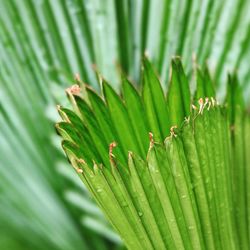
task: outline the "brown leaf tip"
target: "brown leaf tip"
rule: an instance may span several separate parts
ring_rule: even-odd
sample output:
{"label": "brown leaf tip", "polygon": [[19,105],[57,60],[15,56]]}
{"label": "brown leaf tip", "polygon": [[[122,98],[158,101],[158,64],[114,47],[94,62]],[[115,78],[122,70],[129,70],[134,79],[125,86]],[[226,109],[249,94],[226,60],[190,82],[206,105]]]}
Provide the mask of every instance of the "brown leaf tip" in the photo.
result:
{"label": "brown leaf tip", "polygon": [[80,86],[76,84],[75,84],[70,87],[66,89],[66,92],[74,95],[79,95],[81,90]]}
{"label": "brown leaf tip", "polygon": [[151,132],[149,132],[150,148],[152,148],[154,144],[153,133]]}
{"label": "brown leaf tip", "polygon": [[81,158],[82,159],[78,159],[78,163],[85,164],[86,164],[85,160]]}
{"label": "brown leaf tip", "polygon": [[170,130],[170,134],[172,138],[173,136],[176,137],[178,136],[176,135],[174,130],[177,129],[177,126],[175,125],[171,127]]}
{"label": "brown leaf tip", "polygon": [[128,151],[128,158],[131,159],[132,159],[133,153],[130,151]]}
{"label": "brown leaf tip", "polygon": [[112,160],[113,156],[114,157],[113,153],[113,149],[117,146],[117,143],[116,142],[112,142],[111,144],[110,142],[109,149],[109,155],[111,162]]}
{"label": "brown leaf tip", "polygon": [[76,169],[77,173],[83,173],[83,170],[80,168],[78,168]]}
{"label": "brown leaf tip", "polygon": [[198,100],[199,106],[199,112],[197,113],[202,114],[203,112],[204,106],[204,102],[203,98],[201,98]]}
{"label": "brown leaf tip", "polygon": [[197,108],[193,103],[191,106],[192,109],[197,110]]}

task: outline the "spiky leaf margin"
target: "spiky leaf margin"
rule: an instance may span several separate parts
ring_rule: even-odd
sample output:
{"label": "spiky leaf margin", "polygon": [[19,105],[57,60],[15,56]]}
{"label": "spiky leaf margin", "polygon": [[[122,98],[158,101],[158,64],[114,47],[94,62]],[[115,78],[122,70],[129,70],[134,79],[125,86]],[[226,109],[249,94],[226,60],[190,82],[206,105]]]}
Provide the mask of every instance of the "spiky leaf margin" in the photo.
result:
{"label": "spiky leaf margin", "polygon": [[[232,124],[231,113],[235,114],[234,109],[240,109],[235,112],[243,119],[244,107],[237,103],[243,100],[242,95],[237,94],[238,102],[229,102],[231,107],[224,107],[218,104],[214,96],[205,96],[214,92],[212,82],[207,70],[198,72],[196,93],[192,106],[188,82],[179,58],[174,58],[172,64],[172,73],[170,89],[165,97],[161,85],[149,61],[145,58],[143,64],[143,81],[141,94],[137,91],[128,80],[123,79],[123,99],[118,95],[107,82],[103,81],[103,98],[88,87],[89,104],[81,98],[81,89],[74,87],[66,91],[73,104],[75,114],[73,119],[72,112],[59,108],[60,113],[64,121],[57,124],[57,129],[64,139],[62,145],[73,166],[129,249],[245,249],[249,246],[248,217],[245,204],[249,203],[249,190],[245,188],[246,179],[245,172],[249,171],[243,161],[249,164],[245,156],[244,133],[249,133],[233,122],[233,126],[237,126],[241,133],[231,133]],[[228,95],[235,93],[228,89]],[[237,165],[237,175],[233,172]],[[239,225],[240,232],[236,233]]]}

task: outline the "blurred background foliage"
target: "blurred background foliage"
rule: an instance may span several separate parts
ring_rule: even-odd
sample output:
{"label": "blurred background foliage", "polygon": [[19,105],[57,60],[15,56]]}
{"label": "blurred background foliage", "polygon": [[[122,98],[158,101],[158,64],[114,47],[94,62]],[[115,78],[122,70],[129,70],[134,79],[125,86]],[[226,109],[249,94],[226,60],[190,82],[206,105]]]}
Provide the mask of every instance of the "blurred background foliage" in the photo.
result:
{"label": "blurred background foliage", "polygon": [[156,68],[165,88],[169,73],[168,68],[172,55],[181,55],[186,70],[192,79],[192,65],[197,63],[201,65],[207,62],[214,78],[220,83],[218,87],[223,97],[227,72],[237,70],[240,82],[244,87],[245,97],[249,94],[249,84],[250,72],[249,68],[250,50],[249,1],[241,0],[214,1],[210,0],[169,0],[163,1],[157,0],[26,0],[0,0],[0,250],[19,249],[117,249],[122,248],[121,240],[111,228],[65,159],[61,149],[59,140],[55,133],[53,124],[57,120],[56,103],[67,104],[64,94],[64,89],[73,83],[74,74],[79,73],[81,79],[99,91],[98,78],[99,73],[108,80],[117,91],[119,91],[119,74],[122,69],[138,85],[140,81],[140,62],[142,55],[146,52]]}

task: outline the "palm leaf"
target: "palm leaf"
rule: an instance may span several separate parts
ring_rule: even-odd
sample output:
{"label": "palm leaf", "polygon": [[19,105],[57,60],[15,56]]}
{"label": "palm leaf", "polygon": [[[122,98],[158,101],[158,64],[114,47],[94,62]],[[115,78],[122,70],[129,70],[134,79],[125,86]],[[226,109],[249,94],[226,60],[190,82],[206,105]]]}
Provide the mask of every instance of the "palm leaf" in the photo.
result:
{"label": "palm leaf", "polygon": [[[173,65],[171,83],[166,100],[153,69],[149,62],[145,58],[143,76],[142,98],[132,89],[125,95],[126,101],[125,106],[123,101],[105,81],[103,88],[103,97],[107,104],[105,113],[109,113],[114,127],[113,132],[113,139],[110,143],[108,152],[107,143],[103,139],[101,147],[90,132],[90,125],[83,129],[77,124],[60,108],[60,113],[64,122],[58,123],[57,127],[64,140],[63,147],[71,163],[129,249],[246,249],[249,245],[247,204],[248,190],[245,185],[248,181],[247,172],[246,151],[244,140],[245,133],[243,120],[248,119],[244,112],[243,99],[239,85],[235,79],[230,77],[227,102],[227,107],[218,104],[214,97],[202,97],[190,104],[190,94],[186,76],[179,61]],[[69,95],[76,113],[81,114],[85,108],[81,105],[83,101],[80,89],[76,94],[73,87]],[[145,129],[137,130],[136,120],[140,117],[144,117],[148,126],[146,130],[149,135],[149,140],[142,143]],[[136,94],[137,117],[129,116],[135,106],[126,106],[127,100],[134,101]],[[86,133],[90,136],[90,143],[87,147],[77,138]],[[200,76],[197,80],[205,83],[204,78],[210,78],[207,72],[199,71]],[[99,158],[96,149],[106,146],[106,152]],[[205,95],[207,90],[213,88],[208,86],[202,91],[197,91],[196,96],[201,93]],[[91,162],[87,155],[88,149],[94,157]],[[105,128],[100,127],[99,136],[105,134]],[[128,81],[123,80],[124,89],[128,88]],[[94,113],[90,112],[88,120],[94,119]],[[148,151],[145,155],[144,147],[148,147]],[[173,101],[179,99],[180,103]]]}
{"label": "palm leaf", "polygon": [[[210,0],[200,2],[165,1],[164,5],[159,1],[146,1],[142,4],[138,1],[81,1],[77,0],[67,1],[43,1],[33,0],[23,1],[13,0],[11,1],[0,1],[0,63],[1,108],[0,115],[1,126],[0,135],[3,152],[1,156],[0,171],[2,182],[2,207],[0,216],[10,231],[3,235],[1,244],[6,244],[8,249],[13,248],[8,245],[15,234],[15,241],[24,243],[25,248],[38,248],[37,243],[41,241],[48,241],[48,248],[71,249],[74,241],[74,248],[84,246],[84,241],[79,234],[75,225],[79,223],[79,217],[86,212],[70,213],[61,196],[75,178],[60,168],[63,177],[55,170],[57,163],[63,161],[61,153],[54,146],[59,140],[54,138],[52,124],[48,119],[48,115],[55,119],[54,111],[55,101],[69,107],[62,95],[63,89],[71,81],[72,75],[78,72],[83,80],[91,84],[96,90],[100,91],[98,83],[99,71],[115,88],[119,90],[119,76],[117,65],[124,71],[138,84],[140,80],[140,59],[146,50],[156,65],[164,87],[169,75],[168,70],[172,55],[178,53],[183,57],[184,67],[191,71],[191,56],[194,51],[200,65],[208,58],[211,70],[217,67],[217,85],[223,85],[221,79],[225,79],[225,69],[239,68],[239,77],[244,86],[244,93],[248,93],[249,68],[247,63],[249,55],[248,39],[249,21],[244,12],[250,5],[245,1],[235,1],[217,2]],[[128,92],[125,100],[128,107],[126,112],[132,122],[134,133],[141,151],[147,152],[147,133],[149,124],[161,122],[164,131],[165,122],[154,120],[142,122],[137,128],[138,118],[136,121],[132,105],[136,104],[136,111],[151,116],[153,114],[146,113],[142,107],[143,102],[135,91],[123,89]],[[45,193],[49,200],[54,200],[53,206],[63,212],[57,217],[49,217],[40,212],[33,197],[20,189],[20,182],[29,183],[32,178],[37,181],[38,198]],[[113,140],[114,125],[110,124],[109,111],[98,96],[88,94],[99,126],[106,128],[104,136],[108,144]],[[25,211],[36,216],[34,220],[38,225],[47,225],[37,227],[37,237],[28,237],[33,229],[26,233],[20,229],[19,219],[27,218]],[[51,239],[48,228],[58,227],[51,223],[51,218],[56,218],[69,226],[61,227],[58,233],[63,240],[60,244]],[[114,149],[121,157],[120,161],[126,164],[127,155],[119,148]],[[155,137],[164,133],[155,126],[153,132]],[[102,244],[95,238],[92,243],[101,248]],[[91,202],[85,192],[83,198],[86,203]],[[71,228],[73,233],[66,237],[67,228]],[[74,193],[83,192],[74,186]],[[11,209],[15,203],[19,204],[16,210]],[[70,182],[64,183],[64,177],[70,178]],[[182,114],[177,114],[177,120],[181,121]],[[97,112],[103,113],[104,110],[105,116],[100,116]],[[248,127],[247,118],[243,126]],[[86,230],[82,229],[85,235],[89,235]],[[96,73],[91,69],[95,65]],[[72,197],[65,196],[72,202]],[[18,203],[16,197],[20,197],[20,202]],[[27,184],[23,189],[29,189]],[[235,11],[231,17],[231,10]],[[111,239],[118,239],[111,235]],[[244,143],[247,148],[247,139]],[[133,94],[135,99],[129,96]],[[6,211],[11,211],[6,215]],[[14,218],[6,221],[10,217]]]}

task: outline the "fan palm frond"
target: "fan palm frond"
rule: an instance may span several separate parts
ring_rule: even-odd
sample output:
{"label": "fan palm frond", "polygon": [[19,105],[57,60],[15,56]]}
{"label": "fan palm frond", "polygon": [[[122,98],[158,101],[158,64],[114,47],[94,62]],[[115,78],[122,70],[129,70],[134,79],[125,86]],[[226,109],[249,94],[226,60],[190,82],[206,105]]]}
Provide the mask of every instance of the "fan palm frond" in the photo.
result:
{"label": "fan palm frond", "polygon": [[[249,115],[246,116],[242,92],[235,76],[230,76],[226,105],[219,105],[214,94],[213,85],[207,71],[198,70],[196,95],[191,95],[187,78],[179,59],[175,58],[172,62],[170,83],[166,98],[154,70],[146,58],[144,62],[142,76],[142,89],[140,94],[126,78],[122,82],[122,99],[118,96],[108,83],[102,80],[103,96],[99,96],[88,87],[75,85],[66,91],[72,103],[74,111],[59,106],[59,112],[63,120],[55,126],[63,138],[62,146],[72,165],[129,249],[247,249],[249,245],[249,212],[247,206],[249,202],[248,175],[250,163],[247,158]],[[88,100],[81,98],[84,87],[87,92]]]}

